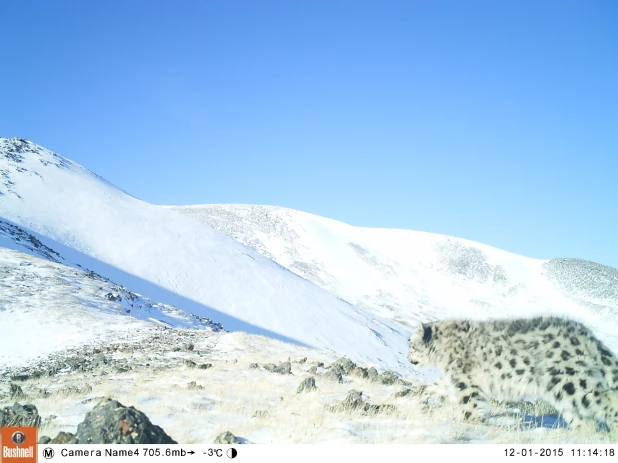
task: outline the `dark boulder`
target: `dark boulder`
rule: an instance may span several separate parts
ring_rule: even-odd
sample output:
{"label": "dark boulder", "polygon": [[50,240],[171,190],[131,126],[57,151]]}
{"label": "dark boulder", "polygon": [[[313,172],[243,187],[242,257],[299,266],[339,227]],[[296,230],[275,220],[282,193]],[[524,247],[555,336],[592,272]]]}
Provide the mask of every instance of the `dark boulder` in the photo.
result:
{"label": "dark boulder", "polygon": [[10,400],[22,400],[26,397],[21,387],[22,386],[12,383],[10,385],[9,396]]}
{"label": "dark boulder", "polygon": [[348,374],[350,370],[357,367],[357,365],[346,357],[342,357],[339,359],[331,365],[331,368],[336,365],[340,365],[343,370],[344,374]]}
{"label": "dark boulder", "polygon": [[381,413],[395,410],[394,405],[375,405],[365,401],[362,392],[354,390],[350,390],[346,398],[343,402],[327,408],[331,411],[336,412],[359,412],[364,415],[375,415]]}
{"label": "dark boulder", "polygon": [[50,440],[48,443],[51,444],[76,444],[79,442],[78,441],[75,435],[71,433],[67,432],[59,432],[59,433],[55,438]]}
{"label": "dark boulder", "polygon": [[273,372],[278,367],[274,364],[271,363],[263,365],[263,368],[268,371]]}
{"label": "dark boulder", "polygon": [[78,425],[76,435],[79,444],[173,444],[177,443],[158,426],[152,424],[146,415],[133,407],[126,407],[115,400],[107,398],[96,405],[93,410],[87,413],[83,422]]}
{"label": "dark boulder", "polygon": [[217,436],[217,437],[214,442],[214,444],[241,444],[241,441],[234,435],[231,432],[227,431]]}
{"label": "dark boulder", "polygon": [[366,368],[355,366],[357,367],[351,368],[348,372],[348,374],[351,375],[356,376],[360,378],[368,378],[369,374],[368,373],[368,369]]}
{"label": "dark boulder", "polygon": [[18,403],[14,403],[13,407],[5,407],[0,410],[0,427],[27,426],[33,426],[38,427],[41,422],[41,418],[35,405],[29,404],[22,405]]}
{"label": "dark boulder", "polygon": [[315,380],[313,377],[309,377],[302,381],[297,390],[297,393],[308,392],[310,392],[316,390]]}
{"label": "dark boulder", "polygon": [[371,377],[371,381],[379,383],[385,385],[391,385],[395,384],[409,386],[409,383],[399,378],[394,372],[390,371],[385,371],[379,375]]}
{"label": "dark boulder", "polygon": [[273,370],[273,373],[284,374],[292,374],[291,369],[291,363],[288,361],[282,363]]}
{"label": "dark boulder", "polygon": [[323,378],[338,382],[342,382],[343,380],[342,376],[344,373],[344,371],[341,365],[337,364],[333,364],[327,373],[323,375]]}

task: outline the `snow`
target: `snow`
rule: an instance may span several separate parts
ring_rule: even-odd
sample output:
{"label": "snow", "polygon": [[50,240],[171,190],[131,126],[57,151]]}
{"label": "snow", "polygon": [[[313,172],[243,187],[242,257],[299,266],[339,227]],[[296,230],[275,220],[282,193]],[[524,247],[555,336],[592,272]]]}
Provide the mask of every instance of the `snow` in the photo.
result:
{"label": "snow", "polygon": [[[560,314],[585,322],[613,351],[618,351],[618,303],[612,299],[600,300],[580,291],[574,299],[547,276],[546,261],[528,258],[463,239],[416,231],[361,228],[299,211],[268,206],[236,205],[206,205],[182,207],[160,207],[138,200],[88,170],[33,143],[17,139],[0,139],[0,246],[93,272],[147,300],[151,310],[158,302],[157,315],[135,311],[129,316],[145,322],[177,326],[177,315],[191,325],[186,313],[208,318],[232,331],[242,331],[336,352],[363,363],[408,374],[421,374],[406,361],[407,339],[413,323],[449,317],[484,318]],[[26,346],[12,344],[10,358],[23,359],[41,353],[45,347]],[[84,307],[101,307],[100,294],[91,299],[82,294],[79,298]],[[60,327],[56,337],[69,340],[68,327]],[[603,309],[593,310],[579,300],[592,301]],[[130,309],[125,298],[115,315]],[[421,372],[425,378],[435,377],[436,371]],[[13,328],[20,318],[11,310]],[[46,340],[52,350],[62,347]]]}
{"label": "snow", "polygon": [[69,349],[113,340],[128,339],[135,341],[151,332],[154,323],[171,327],[214,330],[220,329],[208,320],[196,318],[173,307],[152,301],[115,284],[81,270],[45,260],[20,252],[0,247],[0,324],[2,331],[0,338],[0,369],[14,366]]}
{"label": "snow", "polygon": [[[310,375],[310,363],[330,363],[343,354],[360,363],[432,380],[437,371],[416,371],[405,359],[409,329],[414,323],[447,317],[484,318],[560,314],[586,322],[609,347],[618,352],[616,270],[567,260],[548,267],[548,261],[524,257],[467,240],[417,231],[360,228],[303,212],[269,206],[237,205],[155,206],[135,198],[78,165],[28,141],[0,138],[0,371],[55,358],[53,354],[90,346],[121,343],[139,343],[140,350],[126,354],[136,367],[129,376],[112,371],[104,381],[96,382],[90,398],[111,394],[135,404],[189,442],[204,441],[204,427],[211,442],[223,423],[238,426],[254,442],[288,441],[299,442],[487,442],[495,427],[463,433],[447,418],[426,422],[417,403],[397,398],[400,416],[366,419],[327,414],[324,407],[343,399],[351,386],[363,389],[375,404],[391,400],[396,387],[385,387],[350,377],[343,384],[321,381],[319,368],[320,393],[302,402],[295,394],[301,375]],[[92,404],[54,395],[34,399],[41,411],[64,417],[55,428],[72,431]],[[291,357],[295,374],[288,378],[249,367],[254,362],[279,362]],[[182,357],[202,358],[202,350],[215,365],[204,381],[203,371],[183,367]],[[186,345],[185,334],[220,329],[216,322],[237,333],[199,333],[194,351],[169,349]],[[529,432],[560,442],[561,435],[540,426]],[[266,406],[275,413],[270,420],[256,420],[253,412]],[[204,383],[204,388],[190,393],[178,386],[192,380]],[[67,375],[53,381],[85,380]],[[206,423],[196,434],[195,421]],[[156,374],[148,362],[158,365]]]}
{"label": "snow", "polygon": [[[41,261],[32,265],[27,256],[0,248],[0,324],[2,328],[2,335],[0,339],[0,367],[13,366],[48,353],[105,339],[124,333],[140,331],[147,327],[132,317],[119,318],[110,313],[99,311],[93,311],[74,295],[57,277],[52,266]],[[6,275],[9,266],[14,266],[10,275]]]}
{"label": "snow", "polygon": [[[548,277],[547,260],[529,258],[468,240],[438,234],[408,230],[362,228],[303,212],[274,206],[221,204],[217,205],[163,206],[218,229],[345,300],[368,309],[385,319],[397,321],[407,326],[417,321],[431,321],[447,317],[480,319],[548,314],[563,315],[587,323],[614,351],[618,352],[618,298],[600,299],[598,288],[572,288],[566,293]],[[608,269],[618,275],[618,271],[609,268],[590,276],[590,281],[601,275],[607,280]],[[593,310],[579,300],[593,300],[602,310]],[[582,278],[575,273],[565,286],[576,286]],[[616,279],[611,285],[615,294],[618,283]]]}
{"label": "snow", "polygon": [[44,244],[60,254],[65,261],[91,270],[146,297],[219,322],[228,330],[240,330],[348,354],[356,360],[400,371],[412,371],[406,360],[407,331],[397,323],[385,320],[366,309],[347,303],[305,279],[298,276],[216,230],[176,213],[134,198],[86,169],[33,143],[17,139],[0,139],[0,194],[0,217],[36,236]]}

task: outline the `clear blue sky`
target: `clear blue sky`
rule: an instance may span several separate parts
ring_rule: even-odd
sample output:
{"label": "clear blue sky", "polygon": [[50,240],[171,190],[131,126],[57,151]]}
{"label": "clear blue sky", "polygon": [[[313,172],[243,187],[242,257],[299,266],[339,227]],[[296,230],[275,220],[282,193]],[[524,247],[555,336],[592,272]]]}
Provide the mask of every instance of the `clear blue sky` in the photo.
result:
{"label": "clear blue sky", "polygon": [[362,226],[416,229],[464,237],[532,257],[580,257],[618,267],[618,2],[613,0],[363,1],[270,1],[4,0],[0,1],[0,136],[27,138],[84,165],[140,199],[159,204],[240,203],[268,204],[295,208]]}

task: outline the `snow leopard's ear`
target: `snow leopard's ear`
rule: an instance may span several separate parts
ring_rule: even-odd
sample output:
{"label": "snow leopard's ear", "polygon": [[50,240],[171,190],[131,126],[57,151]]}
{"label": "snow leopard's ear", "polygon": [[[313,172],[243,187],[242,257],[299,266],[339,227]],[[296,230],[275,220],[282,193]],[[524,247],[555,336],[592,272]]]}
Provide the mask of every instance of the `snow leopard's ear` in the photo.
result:
{"label": "snow leopard's ear", "polygon": [[431,326],[427,324],[422,324],[423,332],[423,340],[426,344],[430,342],[432,338],[432,334],[433,335]]}

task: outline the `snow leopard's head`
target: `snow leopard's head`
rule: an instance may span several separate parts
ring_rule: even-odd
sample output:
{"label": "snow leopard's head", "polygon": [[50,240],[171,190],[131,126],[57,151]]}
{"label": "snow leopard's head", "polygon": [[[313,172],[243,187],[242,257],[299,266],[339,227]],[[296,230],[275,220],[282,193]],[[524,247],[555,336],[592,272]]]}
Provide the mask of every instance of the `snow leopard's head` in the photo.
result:
{"label": "snow leopard's head", "polygon": [[412,333],[409,342],[409,347],[408,360],[414,365],[422,366],[430,360],[430,350],[433,340],[433,330],[431,324],[426,324],[420,323]]}

